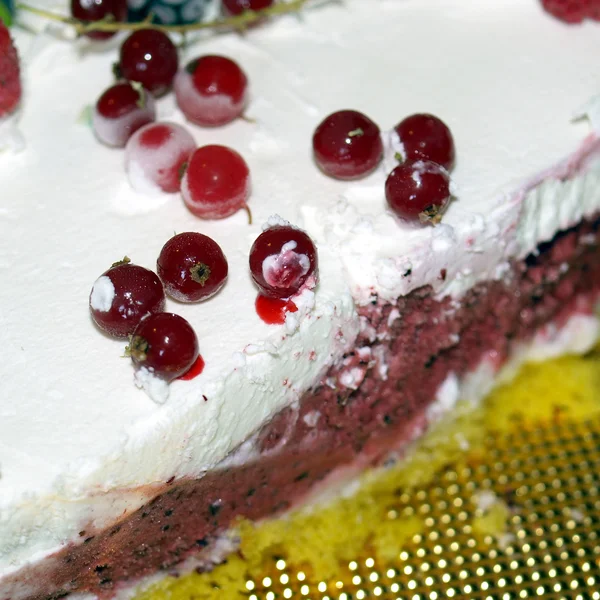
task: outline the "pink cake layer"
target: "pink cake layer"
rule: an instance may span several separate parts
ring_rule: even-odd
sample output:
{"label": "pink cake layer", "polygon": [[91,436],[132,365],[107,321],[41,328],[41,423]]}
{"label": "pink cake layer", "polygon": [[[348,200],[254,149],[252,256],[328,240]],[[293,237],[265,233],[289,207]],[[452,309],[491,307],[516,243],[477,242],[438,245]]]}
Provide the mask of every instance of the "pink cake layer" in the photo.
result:
{"label": "pink cake layer", "polygon": [[[158,571],[174,573],[187,557],[195,555],[209,568],[216,540],[240,517],[257,520],[278,515],[314,492],[320,482],[348,467],[355,469],[382,462],[392,450],[403,449],[427,424],[426,412],[447,376],[453,372],[460,378],[487,360],[499,368],[508,358],[516,343],[528,340],[546,324],[560,324],[576,313],[590,313],[600,296],[600,218],[561,233],[523,261],[515,263],[504,281],[490,281],[475,286],[458,303],[449,297],[437,301],[426,286],[391,304],[377,301],[359,310],[367,325],[357,341],[355,351],[346,356],[343,364],[331,368],[321,384],[304,395],[297,409],[285,409],[259,431],[255,439],[260,451],[259,459],[208,473],[198,478],[169,481],[152,501],[107,530],[97,531],[85,527],[80,540],[40,564],[24,569],[8,578],[15,591],[1,596],[1,600],[58,598],[73,592],[89,592],[108,598],[122,586]],[[352,369],[356,389],[345,391],[334,383]]]}

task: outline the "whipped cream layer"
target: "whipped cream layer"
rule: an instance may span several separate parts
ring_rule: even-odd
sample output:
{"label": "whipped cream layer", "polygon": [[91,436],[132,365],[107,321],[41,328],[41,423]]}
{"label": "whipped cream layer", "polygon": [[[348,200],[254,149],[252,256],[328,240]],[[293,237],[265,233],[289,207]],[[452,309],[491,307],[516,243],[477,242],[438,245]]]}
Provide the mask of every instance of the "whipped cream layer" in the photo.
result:
{"label": "whipped cream layer", "polygon": [[[54,29],[36,36],[14,29],[23,62],[25,94],[19,125],[26,141],[25,151],[0,153],[0,342],[5,358],[0,365],[0,576],[48,553],[138,508],[172,477],[197,476],[216,466],[278,410],[294,401],[352,346],[360,326],[355,307],[377,296],[391,300],[424,284],[457,298],[479,280],[502,277],[511,258],[524,256],[555,233],[600,209],[600,144],[586,119],[573,123],[572,114],[600,90],[596,58],[600,52],[600,25],[568,27],[543,13],[536,0],[513,0],[494,5],[458,0],[348,0],[343,5],[328,4],[257,27],[245,34],[205,35],[185,50],[182,63],[202,53],[220,53],[237,59],[253,86],[246,120],[213,130],[188,126],[199,145],[218,142],[236,148],[248,162],[253,179],[252,226],[243,211],[223,221],[203,222],[189,213],[178,195],[145,195],[133,192],[124,175],[124,151],[107,148],[95,140],[84,111],[112,81],[111,71],[120,39],[101,46],[57,39]],[[174,232],[198,230],[216,239],[229,260],[229,280],[223,291],[203,304],[184,305],[168,300],[167,309],[188,318],[198,335],[206,370],[194,380],[173,382],[167,402],[160,406],[134,385],[131,361],[122,357],[125,343],[104,337],[92,324],[87,301],[94,280],[124,254],[136,263],[153,269],[161,247]],[[320,173],[311,160],[311,139],[315,126],[330,112],[345,108],[361,109],[386,130],[413,112],[433,112],[449,124],[457,145],[457,164],[453,174],[457,197],[438,227],[415,228],[398,223],[386,208],[384,196],[385,165],[363,181],[337,182]],[[310,232],[319,247],[320,281],[314,293],[304,291],[284,326],[265,325],[254,312],[255,290],[248,271],[248,252],[263,223],[275,213]],[[171,95],[157,102],[160,118],[186,124]]]}

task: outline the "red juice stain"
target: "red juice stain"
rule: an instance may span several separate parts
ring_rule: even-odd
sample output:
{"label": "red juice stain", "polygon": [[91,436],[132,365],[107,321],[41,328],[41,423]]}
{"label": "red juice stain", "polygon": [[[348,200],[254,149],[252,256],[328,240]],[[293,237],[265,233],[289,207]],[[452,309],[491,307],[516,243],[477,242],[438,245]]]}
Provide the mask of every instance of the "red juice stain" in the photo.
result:
{"label": "red juice stain", "polygon": [[200,354],[187,372],[177,378],[183,380],[191,380],[201,374],[205,366],[205,363],[201,355]]}
{"label": "red juice stain", "polygon": [[284,300],[277,298],[270,298],[259,294],[256,299],[255,304],[255,308],[258,315],[266,324],[283,324],[285,321],[285,316],[287,312],[296,312],[298,309],[292,300]]}

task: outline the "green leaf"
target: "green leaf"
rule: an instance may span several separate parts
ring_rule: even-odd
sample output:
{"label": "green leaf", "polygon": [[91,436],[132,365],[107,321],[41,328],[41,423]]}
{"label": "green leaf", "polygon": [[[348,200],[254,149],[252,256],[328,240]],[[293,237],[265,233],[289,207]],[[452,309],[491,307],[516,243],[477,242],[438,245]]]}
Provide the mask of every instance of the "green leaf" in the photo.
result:
{"label": "green leaf", "polygon": [[12,14],[7,6],[4,2],[0,1],[0,20],[3,21],[6,26],[10,27],[12,23]]}

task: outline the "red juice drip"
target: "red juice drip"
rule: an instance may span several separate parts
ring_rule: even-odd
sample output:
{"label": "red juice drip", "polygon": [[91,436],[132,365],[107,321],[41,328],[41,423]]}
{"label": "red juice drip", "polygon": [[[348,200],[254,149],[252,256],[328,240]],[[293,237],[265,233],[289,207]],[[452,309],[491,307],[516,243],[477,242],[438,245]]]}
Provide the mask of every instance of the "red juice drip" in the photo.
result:
{"label": "red juice drip", "polygon": [[177,378],[183,380],[191,380],[193,379],[202,373],[205,366],[205,363],[201,355],[200,354],[187,372]]}
{"label": "red juice drip", "polygon": [[255,304],[255,308],[258,315],[266,324],[283,324],[285,321],[285,316],[287,312],[296,312],[298,309],[292,300],[285,300],[277,298],[270,298],[259,294],[256,299]]}

